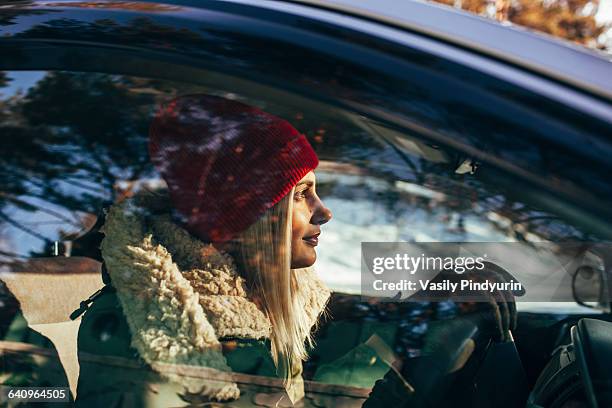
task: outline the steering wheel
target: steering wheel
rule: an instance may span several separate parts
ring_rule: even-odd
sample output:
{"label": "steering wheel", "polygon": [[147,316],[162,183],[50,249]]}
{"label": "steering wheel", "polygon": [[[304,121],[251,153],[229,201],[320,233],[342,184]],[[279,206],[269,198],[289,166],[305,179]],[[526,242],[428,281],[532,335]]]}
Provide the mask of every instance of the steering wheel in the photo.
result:
{"label": "steering wheel", "polygon": [[590,408],[608,407],[612,405],[612,323],[594,319],[583,318],[571,330],[571,337],[578,369],[588,404]]}

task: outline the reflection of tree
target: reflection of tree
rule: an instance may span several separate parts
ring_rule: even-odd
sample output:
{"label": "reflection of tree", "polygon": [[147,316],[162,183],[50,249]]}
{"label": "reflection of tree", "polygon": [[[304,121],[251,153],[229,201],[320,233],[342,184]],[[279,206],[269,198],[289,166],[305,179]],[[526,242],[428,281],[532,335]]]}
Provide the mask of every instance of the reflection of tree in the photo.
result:
{"label": "reflection of tree", "polygon": [[[3,87],[7,86],[10,80],[5,72],[1,71],[0,72],[0,88]],[[0,113],[1,115],[1,111]]]}
{"label": "reflection of tree", "polygon": [[25,16],[32,16],[48,14],[49,12],[48,10],[44,10],[28,9],[35,3],[30,0],[4,0],[2,3],[3,6],[8,6],[13,5],[16,7],[14,9],[9,7],[2,8],[2,12],[0,14],[0,26],[8,26],[12,25],[17,24],[17,18]]}
{"label": "reflection of tree", "polygon": [[129,88],[136,85],[125,78],[106,75],[56,72],[49,74],[23,96],[17,96],[1,102],[0,111],[10,118],[0,124],[0,176],[3,181],[0,197],[0,220],[42,240],[49,240],[23,221],[11,217],[9,209],[33,213],[39,211],[55,218],[65,226],[74,229],[82,225],[80,213],[98,213],[102,200],[114,199],[117,180],[139,180],[149,169],[146,147],[150,110],[154,104],[150,94],[129,92]]}
{"label": "reflection of tree", "polygon": [[594,48],[606,48],[599,41],[599,37],[608,27],[598,24],[595,19],[599,4],[599,0],[554,0],[550,1],[542,0],[464,0],[458,2],[454,0],[433,0],[442,3],[456,6],[468,11],[493,17],[499,20],[508,21]]}
{"label": "reflection of tree", "polygon": [[[147,158],[142,156],[145,149],[149,112],[151,101],[147,95],[136,95],[129,93],[126,84],[116,81],[107,75],[52,73],[45,78],[33,89],[28,93],[26,101],[22,106],[23,115],[31,126],[48,127],[53,134],[47,141],[59,148],[53,151],[53,155],[71,156],[72,163],[63,162],[65,167],[56,170],[68,172],[63,179],[85,188],[84,182],[92,180],[92,175],[96,175],[101,186],[106,191],[111,191],[119,175],[122,180],[135,180],[146,170]],[[86,173],[74,171],[83,169]]]}

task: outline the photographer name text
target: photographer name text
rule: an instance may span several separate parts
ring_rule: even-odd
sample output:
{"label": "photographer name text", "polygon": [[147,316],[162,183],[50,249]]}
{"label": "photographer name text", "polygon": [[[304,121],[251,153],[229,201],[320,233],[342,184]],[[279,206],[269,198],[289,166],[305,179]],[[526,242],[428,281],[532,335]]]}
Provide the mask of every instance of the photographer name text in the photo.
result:
{"label": "photographer name text", "polygon": [[377,291],[418,291],[416,290],[455,292],[459,290],[466,291],[492,292],[499,291],[519,291],[523,288],[521,283],[513,280],[509,282],[496,282],[487,280],[483,281],[474,281],[470,279],[463,279],[459,281],[444,280],[437,282],[421,279],[414,281],[404,279],[399,281],[392,282],[388,282],[378,279],[373,282],[373,289]]}

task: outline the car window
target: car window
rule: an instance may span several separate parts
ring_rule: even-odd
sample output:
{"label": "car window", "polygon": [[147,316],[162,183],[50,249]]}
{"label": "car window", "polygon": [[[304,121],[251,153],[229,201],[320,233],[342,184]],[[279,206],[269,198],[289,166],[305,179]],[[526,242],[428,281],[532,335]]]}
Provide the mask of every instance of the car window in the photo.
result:
{"label": "car window", "polygon": [[[158,104],[176,95],[197,92],[217,93],[260,106],[292,122],[308,136],[321,159],[318,190],[335,214],[335,222],[326,227],[329,243],[321,248],[320,268],[323,278],[336,290],[358,292],[360,241],[456,241],[473,242],[598,240],[598,236],[581,225],[564,219],[538,204],[547,198],[528,188],[516,189],[516,182],[491,166],[483,166],[478,160],[426,141],[406,132],[358,115],[336,112],[325,117],[299,108],[188,84],[131,76],[54,71],[5,71],[2,92],[4,181],[2,206],[4,267],[17,260],[63,253],[69,255],[86,249],[72,247],[72,242],[92,227],[103,207],[132,194],[143,185],[160,179],[148,160],[146,149],[148,126]],[[598,177],[590,173],[583,176],[595,182]]]}
{"label": "car window", "polygon": [[[56,241],[68,243],[89,230],[103,207],[133,193],[144,184],[153,183],[159,176],[149,162],[146,149],[148,126],[158,104],[180,94],[200,92],[223,93],[200,86],[131,76],[56,71],[44,72],[7,72],[2,92],[4,166],[3,207],[3,253],[7,260],[51,255]],[[577,240],[598,239],[597,235],[536,205],[537,193],[526,190],[517,191],[514,182],[491,166],[483,166],[477,160],[373,120],[348,113],[319,117],[305,110],[225,92],[225,96],[260,106],[294,123],[309,137],[321,160],[319,190],[336,215],[334,224],[329,225],[330,245],[321,249],[330,277],[349,276],[360,256],[347,256],[344,261],[332,257],[343,244],[350,251],[358,251],[361,241],[504,241]]]}
{"label": "car window", "polygon": [[[440,31],[414,30],[302,3],[184,2],[164,6],[147,2],[25,2],[3,8],[0,77],[0,336],[3,386],[61,386],[85,406],[206,406],[241,396],[237,405],[279,406],[304,396],[304,406],[363,406],[364,400],[389,397],[428,406],[467,405],[502,385],[515,388],[500,398],[521,397],[522,360],[533,384],[553,350],[569,342],[570,312],[609,310],[605,273],[611,260],[606,245],[612,235],[609,177],[611,161],[609,104],[594,87],[605,68],[581,53],[580,60],[598,67],[591,80],[570,77],[559,61],[541,72],[528,63],[530,46],[520,61],[470,45],[444,41]],[[504,249],[508,263],[488,264],[491,271],[521,278],[528,291],[497,294],[479,289],[479,301],[430,297],[394,287],[385,298],[364,290],[379,273],[371,265],[371,247],[456,248],[460,251],[495,246]],[[506,296],[529,298],[543,286],[549,291],[533,305],[519,300],[522,331],[513,330],[513,304]],[[296,144],[269,160],[265,153],[288,134]],[[560,276],[550,276],[544,248],[571,255],[551,265]],[[293,248],[306,248],[304,265],[293,266]],[[208,245],[229,230],[241,230],[237,239]],[[257,206],[268,208],[246,229],[245,221]],[[279,182],[284,189],[272,199],[264,193]],[[245,185],[235,180],[238,173],[252,176]],[[298,156],[290,169],[276,164]],[[538,50],[560,50],[541,40]],[[315,166],[316,178],[299,172]],[[500,36],[512,33],[495,26]],[[435,387],[448,379],[450,388]]]}
{"label": "car window", "polygon": [[[400,307],[375,305],[351,296],[360,293],[361,242],[519,242],[526,245],[544,241],[602,240],[596,231],[561,212],[551,211],[551,196],[476,158],[428,140],[417,134],[375,119],[313,101],[302,106],[261,95],[241,94],[210,86],[140,76],[70,71],[3,71],[0,92],[2,183],[0,194],[0,256],[2,272],[41,271],[41,266],[48,273],[75,272],[43,265],[54,257],[75,258],[84,257],[100,261],[100,219],[109,206],[164,185],[156,168],[151,163],[147,146],[151,121],[161,104],[177,96],[202,93],[247,103],[285,119],[306,135],[321,160],[317,173],[317,193],[334,214],[334,220],[324,227],[316,268],[322,280],[333,290],[336,303],[346,306],[333,324],[323,324],[318,333],[318,346],[304,366],[304,377],[316,383],[349,387],[342,392],[355,398],[365,397],[369,388],[390,369],[381,355],[395,355],[406,359],[420,356],[423,336],[431,322],[448,320],[462,312],[453,303],[411,303]],[[103,340],[124,324],[107,316],[91,325],[91,333]],[[4,334],[11,333],[11,323],[19,309],[5,286],[3,313]],[[515,147],[489,142],[498,153],[511,159]],[[88,293],[73,293],[70,301],[75,310]],[[256,357],[235,355],[232,360],[249,365]],[[85,273],[98,283],[101,271],[89,268]],[[272,362],[261,360],[256,367],[261,370]],[[358,361],[358,368],[344,370]]]}

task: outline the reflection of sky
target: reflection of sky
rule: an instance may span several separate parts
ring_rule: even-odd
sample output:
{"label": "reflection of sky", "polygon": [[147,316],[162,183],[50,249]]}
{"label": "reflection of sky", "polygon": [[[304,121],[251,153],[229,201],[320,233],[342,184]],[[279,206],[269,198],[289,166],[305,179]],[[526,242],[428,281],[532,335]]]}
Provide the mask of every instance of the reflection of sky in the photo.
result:
{"label": "reflection of sky", "polygon": [[45,14],[41,15],[30,15],[18,16],[13,19],[13,24],[7,25],[2,27],[2,31],[4,35],[10,35],[21,32],[25,29],[27,29],[35,24],[39,24],[45,22],[50,18]]}
{"label": "reflection of sky", "polygon": [[[38,248],[43,245],[43,241],[19,229],[3,223],[0,233],[0,250],[2,250],[21,255],[27,255],[30,248]],[[7,85],[0,88],[0,98],[8,98],[13,96],[19,91],[24,93],[46,75],[44,71],[5,71],[8,78]],[[46,223],[54,221],[44,216],[40,217],[42,213],[32,213],[9,207],[5,212],[10,218],[18,220],[27,220],[22,223],[29,228],[31,228],[38,232],[38,229],[34,227],[36,223],[40,223],[40,227],[46,231],[39,231],[44,237],[48,234],[53,235],[50,230],[55,230],[59,226]],[[55,210],[62,210],[55,207]],[[25,201],[29,200],[21,197]]]}
{"label": "reflection of sky", "polygon": [[44,77],[45,73],[44,71],[11,71],[6,73],[10,80],[6,86],[0,88],[0,97],[5,98],[12,96],[19,90],[23,91],[24,93],[37,82]]}
{"label": "reflection of sky", "polygon": [[[45,246],[43,238],[53,241],[60,239],[60,231],[75,233],[82,230],[79,217],[83,215],[82,213],[73,213],[60,205],[53,204],[42,199],[20,195],[19,199],[36,207],[43,208],[48,211],[26,211],[10,205],[4,209],[6,215],[27,229],[33,231],[36,235],[27,232],[12,225],[3,222],[0,238],[0,250],[26,256],[32,251],[41,252]],[[4,99],[12,96],[19,92],[25,93],[46,75],[46,71],[7,71],[8,80],[7,86],[0,88],[0,97]],[[101,200],[105,198],[103,191],[94,181],[79,180],[86,188],[80,188],[57,179],[56,190],[68,196],[77,197],[85,193],[100,196]],[[91,159],[84,155],[79,155],[79,151],[75,151],[75,160],[80,161]],[[85,172],[77,172],[72,174],[73,177],[83,176]],[[57,213],[64,218],[72,221],[71,223],[52,214]],[[29,185],[30,191],[38,190],[37,186]]]}
{"label": "reflection of sky", "polygon": [[[37,236],[11,225],[3,223],[0,242],[0,250],[5,250],[26,257],[32,251],[40,252],[46,247],[44,238],[50,241],[60,240],[61,232],[80,235],[86,232],[86,228],[82,223],[81,217],[86,213],[69,211],[63,206],[54,204],[39,198],[20,196],[20,200],[47,211],[27,211],[8,205],[4,210],[7,216],[29,230],[34,231]],[[57,188],[68,196],[77,197],[86,192],[91,194],[91,190],[85,190],[60,181]],[[104,199],[109,199],[100,193],[100,207]],[[53,214],[58,213],[61,218]]]}

